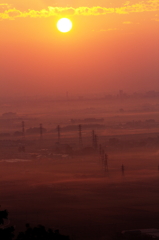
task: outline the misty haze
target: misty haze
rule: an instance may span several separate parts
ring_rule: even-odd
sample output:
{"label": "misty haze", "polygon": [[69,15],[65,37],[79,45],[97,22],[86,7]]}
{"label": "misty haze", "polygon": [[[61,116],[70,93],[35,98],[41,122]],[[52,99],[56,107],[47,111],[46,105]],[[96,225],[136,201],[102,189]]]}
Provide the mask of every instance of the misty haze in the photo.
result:
{"label": "misty haze", "polygon": [[159,0],[106,0],[20,0],[0,0],[0,240],[146,240],[159,239]]}
{"label": "misty haze", "polygon": [[59,99],[30,98],[24,99],[1,100],[0,119],[1,126],[0,139],[0,188],[1,210],[6,208],[9,212],[9,225],[15,225],[15,232],[25,231],[25,223],[35,226],[41,224],[48,228],[59,229],[62,234],[69,235],[70,239],[120,239],[116,235],[124,230],[158,228],[159,210],[158,202],[159,198],[158,188],[159,180],[159,136],[158,132],[159,122],[159,93],[154,91],[143,94],[135,94],[129,95],[122,91],[114,95],[95,96],[91,98],[86,96],[70,98],[66,97]]}

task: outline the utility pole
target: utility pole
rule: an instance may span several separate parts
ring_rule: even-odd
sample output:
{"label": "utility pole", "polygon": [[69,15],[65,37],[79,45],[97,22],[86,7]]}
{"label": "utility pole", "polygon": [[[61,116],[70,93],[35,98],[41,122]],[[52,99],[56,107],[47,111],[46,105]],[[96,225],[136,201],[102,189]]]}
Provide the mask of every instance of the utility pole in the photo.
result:
{"label": "utility pole", "polygon": [[40,132],[40,136],[39,143],[39,148],[42,149],[43,143],[43,125],[41,123],[39,128]]}
{"label": "utility pole", "polygon": [[25,136],[25,124],[23,120],[22,123],[22,135]]}
{"label": "utility pole", "polygon": [[125,172],[125,166],[122,164],[121,168],[122,176],[124,176]]}
{"label": "utility pole", "polygon": [[94,146],[96,150],[98,146],[98,141],[96,133],[94,136]]}
{"label": "utility pole", "polygon": [[60,125],[57,126],[58,138],[58,142],[60,145],[61,135],[61,130]]}
{"label": "utility pole", "polygon": [[106,153],[104,156],[104,161],[105,173],[107,171],[108,173],[108,155]]}
{"label": "utility pole", "polygon": [[95,132],[96,131],[92,130],[92,147],[95,148]]}
{"label": "utility pole", "polygon": [[43,126],[44,125],[40,124],[40,135],[41,139],[43,135]]}
{"label": "utility pole", "polygon": [[82,126],[80,125],[78,126],[79,130],[79,146],[81,149],[83,144],[82,139]]}
{"label": "utility pole", "polygon": [[99,144],[99,153],[100,157],[102,153],[102,146],[103,145]]}

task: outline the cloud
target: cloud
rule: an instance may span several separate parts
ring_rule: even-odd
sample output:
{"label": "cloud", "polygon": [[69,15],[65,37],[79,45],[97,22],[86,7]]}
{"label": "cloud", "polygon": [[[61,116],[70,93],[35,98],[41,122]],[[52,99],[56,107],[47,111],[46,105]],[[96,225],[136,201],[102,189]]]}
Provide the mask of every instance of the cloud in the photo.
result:
{"label": "cloud", "polygon": [[4,4],[0,4],[0,13],[3,13],[4,11],[9,9],[10,7],[11,9],[11,5],[10,5],[6,3],[2,3]]}
{"label": "cloud", "polygon": [[87,16],[94,15],[94,16],[110,14],[110,13],[123,14],[135,13],[146,12],[158,11],[159,9],[159,0],[147,0],[149,1],[144,1],[134,4],[131,5],[129,1],[125,2],[126,3],[122,6],[117,8],[107,8],[98,6],[92,7],[80,7],[76,8],[70,7],[54,7],[50,6],[46,9],[43,9],[39,11],[35,10],[29,9],[26,11],[21,11],[15,8],[11,8],[11,6],[7,4],[0,4],[0,19],[8,19],[12,20],[16,18],[22,18],[29,17],[36,18],[40,17],[40,18],[44,17],[59,16],[83,15]]}
{"label": "cloud", "polygon": [[12,5],[10,5],[6,3],[0,3],[0,8],[8,8]]}
{"label": "cloud", "polygon": [[130,5],[130,2],[126,2],[123,7],[117,8],[116,9],[116,13],[123,14],[135,13],[136,11],[136,13],[143,12],[147,12],[158,11],[159,9],[159,0],[150,0],[148,1],[144,1],[134,4]]}

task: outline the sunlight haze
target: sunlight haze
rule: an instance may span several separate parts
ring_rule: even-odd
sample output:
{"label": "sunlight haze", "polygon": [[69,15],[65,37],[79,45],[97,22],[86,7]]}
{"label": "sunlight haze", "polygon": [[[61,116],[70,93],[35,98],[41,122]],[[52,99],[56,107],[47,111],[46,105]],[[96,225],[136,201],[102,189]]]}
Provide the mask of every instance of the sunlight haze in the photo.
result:
{"label": "sunlight haze", "polygon": [[[27,1],[7,0],[5,3],[0,1],[0,29],[1,33],[0,44],[1,57],[0,58],[1,70],[0,74],[1,82],[0,95],[30,95],[64,94],[66,90],[72,93],[80,94],[90,92],[110,92],[122,89],[126,91],[137,91],[159,89],[159,70],[158,66],[159,58],[158,44],[159,40],[159,0],[147,1],[140,1],[134,0],[130,2],[121,0],[119,1],[66,1],[58,0],[60,1],[43,0]],[[61,34],[57,31],[56,26],[58,19],[64,17],[68,17],[73,22],[74,28],[67,34]]]}

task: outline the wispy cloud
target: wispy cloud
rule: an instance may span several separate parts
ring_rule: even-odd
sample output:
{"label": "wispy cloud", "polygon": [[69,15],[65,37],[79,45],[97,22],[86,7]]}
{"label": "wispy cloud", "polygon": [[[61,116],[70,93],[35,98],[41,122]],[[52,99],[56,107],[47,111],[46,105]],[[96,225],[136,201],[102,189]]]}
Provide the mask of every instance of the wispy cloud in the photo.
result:
{"label": "wispy cloud", "polygon": [[1,3],[0,6],[0,13],[3,13],[4,11],[9,9],[10,7],[11,9],[11,5],[10,5],[6,3]]}
{"label": "wispy cloud", "polygon": [[0,3],[0,8],[9,8],[11,5],[7,3]]}
{"label": "wispy cloud", "polygon": [[30,17],[35,18],[42,17],[61,16],[82,15],[88,16],[92,15],[96,16],[100,15],[104,15],[112,13],[121,14],[138,13],[143,12],[147,12],[158,11],[159,9],[159,0],[147,0],[149,1],[144,1],[131,5],[129,1],[125,2],[126,3],[122,6],[117,8],[107,8],[98,6],[92,7],[77,7],[79,8],[68,7],[62,8],[64,7],[53,7],[49,6],[47,9],[43,9],[39,11],[35,10],[29,9],[26,11],[21,11],[15,8],[11,8],[11,6],[7,4],[0,4],[0,19],[8,19],[13,20],[16,18],[21,18]]}

